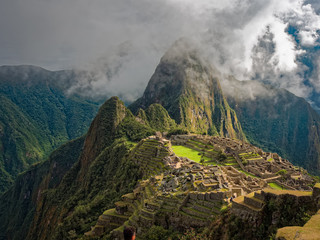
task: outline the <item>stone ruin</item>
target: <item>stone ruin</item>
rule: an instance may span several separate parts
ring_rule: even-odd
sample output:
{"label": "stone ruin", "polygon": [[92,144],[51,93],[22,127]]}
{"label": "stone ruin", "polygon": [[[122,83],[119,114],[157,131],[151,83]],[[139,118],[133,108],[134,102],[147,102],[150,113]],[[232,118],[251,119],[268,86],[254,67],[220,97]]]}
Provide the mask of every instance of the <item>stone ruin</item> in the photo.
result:
{"label": "stone ruin", "polygon": [[[247,195],[238,197],[234,199],[232,204],[231,213],[245,221],[249,222],[253,227],[259,227],[263,222],[264,212],[264,207],[268,205],[271,202],[283,202],[285,205],[286,201],[291,204],[292,212],[296,208],[304,208],[306,212],[308,210],[315,212],[319,208],[318,203],[320,194],[319,187],[315,187],[312,191],[283,190],[278,190],[267,188],[253,192]],[[272,208],[272,224],[276,224],[282,220],[278,217],[280,209]]]}
{"label": "stone ruin", "polygon": [[[128,225],[135,226],[140,232],[156,223],[159,224],[159,216],[164,216],[171,225],[178,228],[201,227],[207,226],[209,222],[219,215],[222,207],[229,203],[229,199],[235,196],[237,200],[233,204],[233,212],[245,218],[255,219],[264,205],[264,200],[262,196],[269,183],[275,183],[286,189],[299,190],[311,190],[309,184],[313,182],[302,169],[295,167],[290,163],[276,154],[264,152],[260,149],[240,140],[217,137],[213,137],[194,135],[182,135],[172,136],[170,140],[164,138],[158,133],[156,137],[149,137],[144,143],[139,143],[142,149],[145,143],[145,152],[135,152],[134,159],[152,175],[147,180],[141,181],[138,187],[131,193],[124,195],[121,201],[115,203],[115,208],[105,211],[99,218],[97,223],[90,232],[86,233],[87,236],[99,236],[106,232],[110,232],[113,237],[120,239],[123,226]],[[171,148],[171,144],[182,145],[203,152],[214,159],[214,154],[208,153],[211,148],[223,152],[232,163],[228,164],[215,164],[202,165],[187,158],[177,156]],[[279,170],[286,170],[285,176],[278,175]]]}

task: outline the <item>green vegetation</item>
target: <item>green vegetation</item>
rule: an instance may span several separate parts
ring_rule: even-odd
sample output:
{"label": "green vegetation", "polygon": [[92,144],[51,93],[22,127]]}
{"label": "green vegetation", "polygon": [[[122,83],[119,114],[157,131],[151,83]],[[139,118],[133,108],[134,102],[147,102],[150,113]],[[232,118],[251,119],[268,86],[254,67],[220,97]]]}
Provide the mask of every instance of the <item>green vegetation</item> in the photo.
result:
{"label": "green vegetation", "polygon": [[171,119],[167,111],[162,105],[158,104],[151,104],[146,110],[146,114],[148,122],[150,127],[156,130],[164,132],[165,131],[176,128],[176,124],[174,120]]}
{"label": "green vegetation", "polygon": [[310,218],[310,217],[311,216],[306,213],[305,219],[306,218],[307,223],[302,227],[286,227],[282,228],[277,231],[277,238],[294,239],[299,235],[300,239],[310,240],[319,238],[320,230],[319,225],[320,227],[320,216],[318,211],[317,213]]}
{"label": "green vegetation", "polygon": [[[0,149],[5,153],[0,155],[0,179],[3,183],[0,188],[5,189],[6,183],[11,183],[13,178],[10,174],[15,174],[31,165],[31,168],[17,177],[17,181],[0,199],[0,238],[21,239],[78,239],[94,225],[102,212],[113,207],[115,202],[121,201],[121,196],[130,192],[127,196],[133,198],[133,189],[151,174],[163,172],[164,164],[156,160],[168,155],[168,150],[157,141],[149,139],[136,143],[158,131],[168,131],[168,135],[185,133],[189,131],[204,134],[227,136],[233,138],[246,139],[234,110],[230,107],[223,94],[217,79],[207,80],[206,76],[211,77],[210,67],[203,67],[197,57],[193,55],[192,62],[188,58],[178,63],[166,62],[160,64],[153,79],[142,98],[132,105],[132,109],[138,109],[137,117],[132,114],[117,97],[111,98],[101,107],[86,136],[66,144],[51,154],[47,161],[32,165],[46,157],[49,150],[76,136],[83,134],[96,108],[95,104],[75,96],[68,98],[64,95],[62,88],[54,84],[54,78],[45,74],[47,81],[36,81],[37,85],[23,84],[20,90],[18,80],[14,87],[4,86],[1,90],[0,121]],[[304,224],[313,209],[304,209],[284,194],[282,201],[269,203],[263,211],[263,221],[257,229],[230,214],[228,207],[219,205],[214,207],[223,217],[213,225],[212,235],[219,239],[228,235],[233,239],[263,239],[273,234],[276,228],[286,224]],[[286,139],[280,132],[281,128],[288,131],[288,141],[284,141],[287,147],[284,152],[291,150],[292,139],[300,143],[299,138],[306,140],[305,136],[294,127],[309,122],[305,118],[283,121],[272,121],[272,126],[266,124],[267,137],[259,132],[263,126],[259,121],[264,114],[255,112],[255,105],[240,112],[250,140],[268,148],[277,147],[267,142],[273,139]],[[237,165],[235,159],[199,141],[189,140],[185,146],[173,146],[173,150],[178,156],[185,157],[202,164],[214,162],[225,165]],[[145,234],[144,239],[164,239],[177,237],[171,229],[153,226]],[[194,219],[201,221],[213,218],[205,211],[213,206],[200,206],[201,211],[194,208],[191,213],[183,212],[184,216],[195,214]],[[180,239],[208,239],[208,230],[197,233],[192,229],[187,231]],[[255,153],[240,155],[244,164],[251,160],[261,157]],[[269,183],[270,191],[281,194],[277,184]],[[178,201],[185,201],[177,197],[182,193],[180,188],[170,196]],[[151,196],[154,189],[146,187],[141,196]],[[272,218],[274,211],[278,214],[280,222],[273,225]],[[187,74],[191,71],[198,76],[198,84],[194,84],[194,78]],[[105,213],[119,217],[113,209]],[[211,93],[204,98],[205,92],[198,89],[207,89]],[[313,132],[314,139],[309,139],[309,144],[318,136],[318,132]],[[135,202],[129,205],[134,208],[142,207]],[[168,225],[167,219],[158,220]],[[280,175],[284,176],[288,173],[279,171]],[[311,150],[319,145],[316,141]],[[147,216],[140,216],[146,220],[151,219]],[[248,176],[257,177],[252,174],[244,172]],[[14,164],[15,159],[19,160],[20,164]],[[258,116],[251,116],[249,112],[253,112]],[[298,151],[311,149],[302,147]],[[269,115],[281,114],[276,111]],[[223,235],[220,231],[226,231],[227,235]],[[171,81],[165,82],[169,75]],[[251,119],[242,115],[250,115]],[[26,104],[25,99],[31,99]],[[146,110],[139,109],[146,106]],[[172,205],[177,206],[173,200]],[[122,215],[124,219],[130,218]],[[154,102],[160,102],[163,106]]]}
{"label": "green vegetation", "polygon": [[[157,165],[148,158],[147,165],[140,163],[141,157],[136,158],[136,154],[145,153],[136,149],[143,148],[156,153],[159,149],[158,142],[154,140],[150,140],[139,143],[135,142],[154,133],[153,129],[137,121],[132,114],[117,97],[112,97],[101,107],[86,136],[85,145],[77,145],[76,154],[71,149],[65,151],[59,150],[59,154],[53,153],[49,160],[35,166],[26,173],[21,174],[21,180],[0,199],[0,209],[3,235],[7,233],[14,239],[39,239],[49,235],[53,239],[65,239],[81,237],[96,221],[101,212],[112,207],[115,202],[120,200],[122,195],[132,191],[139,181],[151,171],[161,171],[162,165]],[[161,148],[158,157],[162,157],[169,153],[165,148]],[[39,211],[35,211],[35,202],[31,199],[37,199],[37,206],[43,206]],[[35,181],[29,180],[30,176],[37,177]],[[25,192],[21,193],[21,186],[25,187]],[[14,203],[14,207],[5,207]],[[46,225],[49,220],[51,225]],[[59,170],[62,166],[64,170]],[[16,196],[14,200],[11,196]],[[37,172],[40,170],[45,172]]]}
{"label": "green vegetation", "polygon": [[206,240],[210,239],[204,232],[200,233],[202,232],[196,232],[195,229],[192,228],[188,230],[184,233],[185,234],[178,239],[183,240]]}
{"label": "green vegetation", "polygon": [[222,205],[220,209],[221,214],[222,213],[226,212],[229,208],[228,205]]}
{"label": "green vegetation", "polygon": [[[253,144],[269,152],[276,152],[282,157],[287,159],[294,164],[304,167],[310,172],[318,175],[320,171],[317,167],[319,167],[320,143],[318,140],[320,135],[320,117],[305,100],[294,95],[285,90],[279,90],[263,85],[259,85],[263,89],[267,92],[273,93],[268,96],[261,96],[257,94],[254,101],[250,99],[246,100],[229,95],[228,100],[230,106],[234,108],[240,121],[248,140]],[[250,89],[252,82],[241,82],[243,89]]]}
{"label": "green vegetation", "polygon": [[9,233],[13,239],[25,239],[27,233],[28,233],[30,225],[33,220],[36,204],[32,199],[36,199],[41,196],[41,191],[48,189],[53,189],[58,186],[64,176],[78,159],[82,147],[84,142],[84,137],[66,143],[52,153],[47,161],[33,165],[30,170],[20,174],[17,178],[12,188],[11,188],[0,197],[0,239],[6,239],[5,234]]}
{"label": "green vegetation", "polygon": [[167,137],[169,137],[173,135],[182,135],[189,134],[189,131],[181,128],[177,128],[175,129],[169,130],[168,135],[167,133]]}
{"label": "green vegetation", "polygon": [[45,160],[51,152],[62,144],[72,139],[82,136],[87,130],[98,108],[98,104],[86,100],[78,96],[67,96],[64,91],[66,84],[63,80],[60,81],[58,73],[47,71],[43,69],[29,66],[19,66],[15,67],[0,67],[0,193],[8,189],[18,174],[26,170],[33,164]]}
{"label": "green vegetation", "polygon": [[129,145],[129,147],[134,148],[138,143],[137,142],[127,141],[127,142]]}
{"label": "green vegetation", "polygon": [[[46,197],[49,201],[46,205],[45,211],[51,212],[55,205],[58,204],[61,210],[53,213],[53,216],[63,216],[65,210],[73,212],[67,216],[63,222],[58,225],[56,221],[49,229],[54,239],[67,239],[70,231],[75,231],[79,238],[85,232],[89,230],[103,210],[109,209],[117,201],[119,201],[121,196],[128,192],[131,192],[143,174],[138,165],[126,157],[130,149],[126,141],[122,140],[117,140],[110,146],[104,149],[100,155],[92,162],[84,179],[80,182],[74,181],[79,177],[75,171],[70,171],[63,180],[59,187],[51,191],[47,192]],[[43,220],[39,219],[38,223],[33,224],[30,238],[35,239],[40,238],[40,229],[44,227]]]}
{"label": "green vegetation", "polygon": [[224,153],[220,150],[219,152],[218,150],[217,160],[220,162],[224,162],[227,158],[226,154]]}
{"label": "green vegetation", "polygon": [[241,161],[244,166],[246,166],[248,164],[248,160],[246,159],[242,159],[242,161]]}
{"label": "green vegetation", "polygon": [[270,189],[264,189],[273,194],[281,193],[277,199],[268,199],[267,203],[261,211],[260,216],[262,216],[261,221],[257,227],[253,227],[251,220],[243,220],[242,218],[238,217],[230,211],[224,212],[218,220],[211,225],[210,230],[210,239],[259,239],[264,240],[275,239],[275,235],[278,228],[285,226],[302,226],[310,219],[310,215],[314,214],[317,210],[316,205],[312,203],[301,206],[301,202],[291,195],[292,194],[299,196],[310,196],[310,193],[306,193],[302,191],[286,191]]}
{"label": "green vegetation", "polygon": [[[212,73],[213,69],[209,66],[204,66],[201,58],[193,52],[186,51],[185,54],[181,55],[181,59],[173,59],[167,56],[163,57],[148,85],[143,96],[128,107],[136,114],[140,108],[146,109],[156,103],[160,103],[167,111],[170,117],[182,128],[194,133],[214,135],[227,136],[245,140],[246,138],[243,132],[235,112],[229,105],[223,94],[218,78],[212,78]],[[155,115],[163,115],[162,110],[158,109]],[[163,121],[164,126],[170,125],[167,121]],[[162,126],[156,124],[155,127],[158,128]],[[139,116],[144,116],[141,112]],[[205,93],[202,89],[206,89]]]}
{"label": "green vegetation", "polygon": [[279,190],[283,190],[284,188],[278,184],[276,183],[268,183],[269,186],[274,189]]}
{"label": "green vegetation", "polygon": [[130,140],[135,142],[147,137],[155,134],[155,130],[140,123],[136,121],[135,120],[133,116],[129,116],[121,122],[118,129],[116,134],[116,138],[118,138],[124,135]]}
{"label": "green vegetation", "polygon": [[[187,147],[179,145],[173,145],[172,148],[176,155],[180,157],[186,157],[198,163],[202,162],[201,161],[202,156],[202,152],[197,151]],[[204,156],[203,158],[208,161],[210,160],[212,160],[207,157]]]}
{"label": "green vegetation", "polygon": [[137,238],[137,240],[147,240],[145,239],[152,240],[159,240],[170,239],[174,240],[175,239],[179,239],[178,236],[179,235],[178,232],[177,232],[172,229],[165,229],[161,226],[157,226],[153,225],[146,233]]}
{"label": "green vegetation", "polygon": [[285,195],[287,194],[297,196],[312,196],[312,191],[306,191],[290,190],[283,190],[279,191],[281,190],[272,189],[268,188],[269,189],[264,189],[264,191],[270,193],[278,195]]}
{"label": "green vegetation", "polygon": [[282,176],[286,175],[287,174],[287,170],[283,169],[281,170],[280,170],[275,174]]}

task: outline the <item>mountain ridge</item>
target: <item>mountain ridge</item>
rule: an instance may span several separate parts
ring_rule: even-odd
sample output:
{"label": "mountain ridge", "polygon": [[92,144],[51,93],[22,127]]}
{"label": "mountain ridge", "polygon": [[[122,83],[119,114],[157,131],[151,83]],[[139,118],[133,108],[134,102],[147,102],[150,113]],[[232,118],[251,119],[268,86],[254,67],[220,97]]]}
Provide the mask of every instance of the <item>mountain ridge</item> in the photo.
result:
{"label": "mountain ridge", "polygon": [[[268,130],[268,125],[256,125],[262,112],[256,111],[259,104],[269,107],[271,116],[284,112],[283,119],[290,120],[290,134],[285,133],[279,119],[272,123],[281,140],[296,139],[305,140],[306,136],[294,135],[301,124],[310,121],[309,116],[292,115],[295,107],[282,106],[277,108],[269,106],[271,102],[259,100],[242,108],[253,114],[246,117],[239,109],[239,102],[230,100],[226,98],[220,85],[220,75],[210,66],[202,66],[202,62],[193,51],[188,51],[186,55],[178,55],[177,59],[166,56],[160,63],[145,92],[144,96],[130,107],[136,114],[131,112],[118,97],[109,98],[100,108],[84,137],[66,144],[52,153],[48,161],[38,164],[28,171],[20,175],[14,185],[4,194],[0,196],[0,220],[5,223],[0,227],[2,238],[19,239],[82,239],[84,233],[102,235],[107,239],[111,233],[121,234],[124,225],[131,224],[141,229],[137,234],[153,234],[152,225],[160,226],[166,232],[171,220],[176,231],[182,232],[191,226],[204,227],[224,213],[231,214],[226,204],[225,197],[241,196],[244,200],[239,202],[238,216],[250,216],[252,208],[259,215],[263,206],[272,207],[271,203],[259,193],[255,195],[254,191],[272,187],[302,191],[306,190],[312,211],[308,212],[299,209],[299,225],[307,220],[303,213],[313,214],[315,202],[312,196],[312,187],[315,182],[304,169],[294,166],[276,153],[266,152],[244,140],[259,139],[259,135],[253,138],[254,131],[250,131],[249,126]],[[281,94],[285,101],[295,99],[299,108],[304,109],[306,105],[293,96]],[[163,95],[168,90],[177,91],[171,100]],[[318,138],[317,131],[312,135],[306,132],[310,142]],[[114,224],[106,230],[101,223],[109,222]],[[199,134],[178,135],[182,132],[188,130]],[[272,233],[267,227],[260,231],[266,234]],[[247,139],[242,129],[242,123],[245,127]],[[175,88],[168,84],[173,79]],[[317,150],[316,146],[311,146],[310,151]],[[249,207],[249,213],[241,211]]]}
{"label": "mountain ridge", "polygon": [[70,96],[64,91],[67,84],[64,80],[65,72],[52,72],[38,67],[30,66],[7,66],[5,67],[0,67],[0,119],[1,132],[0,140],[1,144],[0,153],[0,167],[5,179],[1,179],[0,184],[0,192],[5,191],[20,172],[28,169],[33,164],[45,160],[54,149],[69,140],[79,137],[84,134],[97,110],[99,104],[87,100],[77,96]]}
{"label": "mountain ridge", "polygon": [[[320,152],[319,140],[320,128],[320,115],[302,98],[298,97],[284,89],[276,89],[270,86],[266,86],[258,82],[246,81],[242,82],[234,79],[225,82],[226,86],[223,89],[228,89],[233,94],[226,94],[228,100],[230,104],[235,110],[242,124],[244,130],[249,140],[256,145],[270,151],[276,152],[287,158],[293,163],[304,167],[315,174],[319,174]],[[238,94],[235,94],[234,88],[238,89]]]}
{"label": "mountain ridge", "polygon": [[197,51],[189,46],[184,40],[180,40],[171,47],[162,58],[148,84],[142,97],[128,107],[136,114],[139,108],[145,109],[153,103],[161,104],[168,112],[171,118],[175,120],[177,124],[190,130],[188,131],[209,134],[211,135],[216,134],[233,138],[245,139],[241,126],[234,111],[230,107],[224,96],[214,69],[208,64],[204,62]]}

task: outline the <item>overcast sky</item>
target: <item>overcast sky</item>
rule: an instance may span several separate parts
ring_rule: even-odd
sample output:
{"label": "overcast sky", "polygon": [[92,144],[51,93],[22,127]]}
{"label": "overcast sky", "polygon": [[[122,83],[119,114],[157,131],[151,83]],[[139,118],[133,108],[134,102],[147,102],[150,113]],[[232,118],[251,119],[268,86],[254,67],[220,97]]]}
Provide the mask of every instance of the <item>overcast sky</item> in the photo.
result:
{"label": "overcast sky", "polygon": [[[211,62],[223,72],[233,74],[240,79],[260,78],[264,81],[283,87],[300,96],[307,97],[313,90],[320,91],[319,75],[314,73],[309,84],[305,84],[302,73],[307,67],[298,59],[305,54],[309,54],[318,43],[320,23],[319,11],[320,5],[317,0],[301,1],[297,0],[181,0],[1,0],[0,17],[0,65],[27,64],[37,65],[52,70],[77,68],[89,70],[90,74],[79,80],[71,90],[75,91],[90,84],[92,90],[89,94],[103,95],[107,94],[125,95],[130,101],[141,95],[161,57],[174,41],[182,37],[193,38],[206,52]],[[288,25],[297,29],[296,38],[288,33]],[[315,63],[320,63],[320,57],[314,56]],[[87,77],[94,80],[89,83]]]}

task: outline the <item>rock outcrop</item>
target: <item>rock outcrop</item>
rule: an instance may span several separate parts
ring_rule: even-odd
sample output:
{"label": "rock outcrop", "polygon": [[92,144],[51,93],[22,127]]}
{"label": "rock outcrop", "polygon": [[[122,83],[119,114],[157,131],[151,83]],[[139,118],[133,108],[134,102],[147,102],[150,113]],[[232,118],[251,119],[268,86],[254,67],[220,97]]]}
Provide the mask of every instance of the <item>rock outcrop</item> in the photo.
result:
{"label": "rock outcrop", "polygon": [[219,81],[219,73],[211,66],[207,62],[203,61],[199,54],[189,43],[184,40],[179,40],[167,52],[162,58],[148,84],[143,96],[129,107],[135,114],[139,108],[145,109],[153,103],[161,104],[168,112],[171,117],[175,120],[177,124],[186,128],[191,132],[215,134],[232,138],[245,139],[241,126],[234,111],[230,107],[226,99],[223,94]]}

